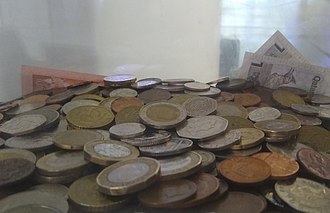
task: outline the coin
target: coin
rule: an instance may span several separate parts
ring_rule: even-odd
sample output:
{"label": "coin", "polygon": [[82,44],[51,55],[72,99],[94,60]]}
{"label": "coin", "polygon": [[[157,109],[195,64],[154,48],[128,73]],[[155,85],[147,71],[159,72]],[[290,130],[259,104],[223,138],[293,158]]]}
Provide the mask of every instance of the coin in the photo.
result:
{"label": "coin", "polygon": [[300,121],[295,115],[283,112],[281,112],[281,116],[278,118],[280,119],[294,121],[300,124],[302,123]]}
{"label": "coin", "polygon": [[303,148],[298,151],[297,156],[299,162],[303,167],[304,169],[313,175],[323,180],[329,181],[330,179],[330,159],[323,155],[318,152],[314,151],[313,149],[307,148]]}
{"label": "coin", "polygon": [[307,96],[307,92],[304,90],[299,88],[287,86],[282,86],[278,87],[279,90],[283,90],[288,91],[294,94],[302,97],[306,97]]}
{"label": "coin", "polygon": [[169,92],[181,92],[185,90],[183,89],[185,89],[183,85],[157,85],[153,88],[158,89],[160,89],[165,90]]}
{"label": "coin", "polygon": [[254,110],[249,113],[249,119],[254,122],[256,122],[268,120],[274,120],[280,117],[281,116],[281,112],[278,110],[272,107],[262,107]]}
{"label": "coin", "polygon": [[69,192],[68,190],[69,199],[74,205],[80,209],[90,212],[106,212],[111,211],[128,203],[130,199],[127,197],[113,197],[107,196],[101,193],[97,190],[97,186],[96,181],[97,174],[93,174],[80,178],[70,185]]}
{"label": "coin", "polygon": [[245,79],[230,79],[228,81],[224,81],[224,82],[217,83],[217,85],[215,86],[224,91],[228,91],[239,90],[244,89],[247,85],[247,83]]}
{"label": "coin", "polygon": [[120,86],[130,84],[135,82],[136,81],[136,77],[134,75],[128,74],[115,74],[107,76],[104,79],[104,84],[107,86]]}
{"label": "coin", "polygon": [[219,135],[225,131],[227,127],[228,123],[229,122],[225,119],[219,116],[213,115],[207,115],[209,116],[204,116],[193,118],[189,118],[186,123],[178,127],[177,127],[176,131],[179,136],[195,140],[205,140],[213,138]]}
{"label": "coin", "polygon": [[140,93],[139,92],[138,98],[142,100],[145,104],[156,101],[162,101],[167,100],[171,98],[171,93],[168,91],[163,89],[154,88],[147,90]]}
{"label": "coin", "polygon": [[239,128],[241,129],[237,129],[240,133],[240,140],[238,144],[233,145],[233,146],[229,148],[233,150],[238,150],[247,149],[258,145],[263,142],[263,141],[265,134],[260,130],[253,128]]}
{"label": "coin", "polygon": [[216,152],[215,155],[217,159],[221,160],[237,156],[250,156],[261,151],[262,147],[262,145],[258,145],[248,149],[240,150],[234,150],[228,149]]}
{"label": "coin", "polygon": [[127,107],[122,110],[115,115],[115,123],[118,124],[134,122],[139,122],[139,112],[142,106],[131,106]]}
{"label": "coin", "polygon": [[57,111],[50,109],[44,108],[44,107],[39,109],[30,111],[23,114],[39,114],[45,116],[47,120],[45,124],[42,127],[43,130],[45,130],[53,127],[58,125],[60,121],[60,115]]}
{"label": "coin", "polygon": [[172,94],[172,99],[171,97],[168,101],[171,103],[173,103],[181,105],[186,101],[191,98],[195,98],[200,96],[197,95],[189,94]]}
{"label": "coin", "polygon": [[159,129],[167,129],[175,127],[186,119],[186,112],[184,108],[182,106],[175,104],[167,102],[155,102],[146,105],[142,107],[139,113],[139,116],[142,122],[154,128]]}
{"label": "coin", "polygon": [[41,132],[39,133],[35,133],[23,136],[12,137],[6,140],[5,145],[7,147],[12,148],[23,149],[31,151],[38,151],[48,149],[52,147],[54,143],[53,136],[53,134],[45,132]]}
{"label": "coin", "polygon": [[293,180],[282,181],[278,181],[275,185],[275,190],[277,195],[288,205],[296,210],[303,212],[314,212],[312,213],[321,212],[325,213],[329,211],[330,205],[330,189],[323,185],[317,182],[299,177]]}
{"label": "coin", "polygon": [[318,94],[316,94],[312,97],[311,102],[311,103],[319,105],[322,104],[326,104],[324,105],[330,104],[330,97]]}
{"label": "coin", "polygon": [[111,107],[111,108],[114,112],[118,113],[127,107],[134,106],[138,106],[142,107],[143,105],[143,101],[141,99],[134,97],[120,97],[112,102]]}
{"label": "coin", "polygon": [[83,150],[85,144],[91,141],[97,140],[101,140],[103,139],[103,135],[95,131],[83,129],[78,129],[80,130],[70,130],[56,133],[54,136],[54,144],[58,147],[63,148],[61,149],[76,150]]}
{"label": "coin", "polygon": [[119,138],[119,139],[137,137],[143,135],[146,129],[146,128],[143,124],[137,123],[121,123],[123,124],[119,124],[113,125],[109,130],[111,138],[112,137]]}
{"label": "coin", "polygon": [[241,138],[241,134],[239,130],[229,130],[231,131],[226,131],[224,134],[217,137],[213,139],[205,141],[198,142],[198,146],[204,149],[212,151],[217,151],[226,149],[240,142]]}
{"label": "coin", "polygon": [[209,90],[203,91],[198,91],[184,90],[185,93],[188,94],[202,96],[213,98],[218,97],[220,95],[221,91],[219,88],[214,87],[210,87]]}
{"label": "coin", "polygon": [[36,155],[30,151],[22,149],[16,149],[12,148],[8,149],[6,148],[4,149],[0,149],[0,160],[16,158],[20,158],[25,159],[30,161],[34,164],[36,161]]}
{"label": "coin", "polygon": [[138,91],[128,88],[120,88],[116,89],[110,92],[109,96],[112,97],[136,97],[138,93],[136,92]]}
{"label": "coin", "polygon": [[285,155],[274,152],[275,153],[267,152],[263,152],[255,154],[251,157],[254,157],[264,161],[271,167],[271,176],[270,178],[274,180],[285,180],[290,178],[294,176],[298,173],[299,167],[299,163],[298,165],[297,161],[293,160]]}
{"label": "coin", "polygon": [[183,179],[179,179],[177,180],[165,181],[159,182],[143,191],[138,193],[138,198],[141,203],[146,206],[156,208],[165,208],[170,207],[173,205],[181,203],[195,196],[197,191],[197,187],[195,183],[189,180]]}
{"label": "coin", "polygon": [[270,137],[266,137],[264,138],[265,142],[274,143],[281,143],[286,142],[292,139],[292,136],[280,136],[282,137],[275,136],[277,137],[272,136]]}
{"label": "coin", "polygon": [[46,100],[46,104],[60,104],[65,103],[70,100],[74,97],[74,93],[72,91],[68,90],[65,91],[57,94],[55,94],[51,96],[47,99]]}
{"label": "coin", "polygon": [[27,103],[20,105],[17,107],[10,109],[5,112],[7,116],[14,116],[27,112],[40,108],[44,106],[45,106],[45,102],[34,102],[32,103]]}
{"label": "coin", "polygon": [[186,110],[188,116],[193,117],[205,116],[211,114],[215,112],[217,108],[217,104],[216,100],[213,99],[208,97],[195,97],[189,99],[183,103],[183,106]]}
{"label": "coin", "polygon": [[86,159],[96,164],[101,165],[107,166],[119,161],[137,158],[140,154],[138,149],[131,145],[120,141],[112,140],[95,140],[85,144],[84,149],[84,153],[85,159]]}
{"label": "coin", "polygon": [[39,109],[41,110],[46,109],[49,110],[47,109],[57,111],[59,112],[62,106],[59,104],[49,104],[51,105],[47,105],[41,108]]}
{"label": "coin", "polygon": [[328,108],[322,107],[318,107],[319,112],[317,116],[318,117],[324,120],[330,120],[330,109]]}
{"label": "coin", "polygon": [[191,140],[184,138],[170,138],[172,139],[164,143],[156,145],[139,147],[140,153],[146,156],[151,156],[158,157],[174,155],[183,153],[188,151],[192,149],[193,143]]}
{"label": "coin", "polygon": [[225,102],[229,101],[233,101],[235,96],[233,93],[222,91],[220,95],[220,97],[219,95],[216,99],[217,102],[227,101]]}
{"label": "coin", "polygon": [[319,111],[315,107],[305,104],[292,104],[291,107],[292,110],[300,114],[313,116],[314,115],[318,115],[319,113]]}
{"label": "coin", "polygon": [[60,197],[61,198],[65,198],[67,199],[68,188],[64,185],[60,184],[39,184],[41,185],[36,185],[28,189],[31,190],[43,192],[49,193]]}
{"label": "coin", "polygon": [[299,96],[294,94],[294,93],[284,90],[274,90],[272,94],[273,99],[280,105],[283,107],[289,108],[292,104],[303,104],[305,103],[303,99]]}
{"label": "coin", "polygon": [[110,97],[105,99],[98,104],[101,106],[103,106],[107,109],[111,111],[112,109],[112,103],[120,97]]}
{"label": "coin", "polygon": [[98,106],[99,104],[99,102],[98,101],[90,100],[75,100],[68,102],[66,104],[65,103],[61,109],[62,113],[66,115],[67,114],[73,109],[74,109],[80,106]]}
{"label": "coin", "polygon": [[5,143],[5,140],[1,138],[0,139],[0,148],[4,148],[3,147]]}
{"label": "coin", "polygon": [[137,81],[133,84],[131,86],[136,89],[148,89],[153,87],[161,83],[162,81],[161,79],[157,78],[144,78],[146,79],[141,79]]}
{"label": "coin", "polygon": [[0,132],[2,132],[7,134],[16,136],[28,134],[34,132],[38,130],[45,124],[47,120],[45,116],[38,114],[31,114],[29,115],[22,115],[12,118],[12,119],[5,122],[0,126]]}
{"label": "coin", "polygon": [[224,116],[222,117],[228,120],[228,124],[227,131],[241,128],[253,128],[254,126],[253,122],[250,121],[250,120],[237,116]]}
{"label": "coin", "polygon": [[239,94],[239,93],[234,95],[234,103],[239,104],[245,107],[248,107],[257,105],[261,102],[261,98],[258,96],[252,93],[243,93]]}
{"label": "coin", "polygon": [[33,178],[37,183],[42,184],[69,184],[73,182],[82,176],[84,176],[85,171],[82,171],[76,172],[62,175],[51,176],[43,175],[37,172],[34,173]]}
{"label": "coin", "polygon": [[158,131],[150,131],[146,132],[143,136],[133,138],[125,139],[121,139],[122,142],[128,143],[134,146],[140,146],[138,147],[146,146],[150,146],[164,143],[170,140],[171,136],[171,135],[169,132],[162,130]]}
{"label": "coin", "polygon": [[176,78],[174,79],[163,79],[162,82],[166,84],[172,85],[176,85],[180,84],[182,85],[186,83],[192,82],[196,81],[194,79],[186,78]]}
{"label": "coin", "polygon": [[114,118],[114,116],[112,112],[101,106],[81,106],[72,110],[67,114],[66,118],[69,124],[74,127],[79,128],[92,128],[90,129],[104,128],[110,125]]}
{"label": "coin", "polygon": [[200,172],[204,172],[206,173],[214,170],[216,166],[215,159],[216,161],[215,155],[211,152],[203,150],[194,150],[194,152],[196,152],[202,157],[202,161],[201,165]]}
{"label": "coin", "polygon": [[102,97],[98,95],[92,94],[81,94],[83,95],[79,95],[73,98],[72,101],[77,100],[91,100],[100,102],[104,100],[105,98]]}
{"label": "coin", "polygon": [[279,119],[275,120],[268,120],[257,122],[254,124],[255,128],[256,128],[263,131],[265,134],[265,135],[269,137],[276,136],[280,137],[284,136],[284,137],[288,136],[292,136],[298,134],[299,130],[301,127],[301,125],[294,121],[285,120]]}
{"label": "coin", "polygon": [[[288,114],[293,115],[297,120],[298,118],[299,123],[303,126],[312,126],[310,125],[314,126],[321,125],[322,121],[319,118],[310,116],[306,116],[295,113],[291,111],[283,111],[285,112],[281,111],[282,115],[281,116],[284,114]],[[291,120],[296,120],[294,119],[290,119]],[[286,119],[286,120],[290,120],[288,119]]]}
{"label": "coin", "polygon": [[243,107],[237,104],[230,102],[218,102],[217,111],[217,115],[222,116],[236,116],[244,118],[248,118],[248,114],[247,110]]}
{"label": "coin", "polygon": [[89,84],[85,84],[69,88],[69,90],[73,92],[73,94],[79,96],[77,95],[89,94],[87,93],[92,93],[98,90],[98,84],[94,83],[87,83]]}
{"label": "coin", "polygon": [[207,82],[207,84],[216,84],[220,82],[227,81],[229,80],[229,77],[227,76],[223,77],[222,77],[218,79],[211,81]]}
{"label": "coin", "polygon": [[170,180],[182,178],[186,177],[195,173],[199,170],[201,165],[202,159],[200,155],[195,152],[191,151],[177,156],[164,158],[157,160],[160,164],[160,180]]}
{"label": "coin", "polygon": [[160,162],[151,158],[141,157],[139,158],[123,161],[118,162],[106,168],[100,172],[96,179],[99,191],[103,193],[115,196],[130,194],[144,189],[152,184],[159,178],[160,170]]}
{"label": "coin", "polygon": [[192,91],[198,91],[196,92],[206,91],[210,89],[210,85],[204,83],[198,82],[194,81],[196,82],[189,82],[184,84],[185,89]]}
{"label": "coin", "polygon": [[231,181],[238,184],[256,184],[265,181],[270,177],[271,173],[271,168],[267,163],[262,160],[251,157],[231,157],[233,158],[226,159],[220,162],[219,166],[217,168],[220,173],[226,178]]}
{"label": "coin", "polygon": [[270,152],[275,152],[283,154],[295,160],[297,159],[297,153],[300,149],[304,148],[308,148],[309,147],[303,144],[299,143],[298,143],[293,140],[283,144],[269,143],[266,144],[268,150],[272,151]]}

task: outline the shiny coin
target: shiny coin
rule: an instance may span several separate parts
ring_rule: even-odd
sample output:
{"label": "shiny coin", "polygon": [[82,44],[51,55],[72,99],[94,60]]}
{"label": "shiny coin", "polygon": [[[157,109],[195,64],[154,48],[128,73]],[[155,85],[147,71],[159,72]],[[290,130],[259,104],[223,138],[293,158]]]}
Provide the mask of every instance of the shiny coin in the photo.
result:
{"label": "shiny coin", "polygon": [[167,100],[171,98],[171,93],[169,91],[161,89],[153,88],[139,93],[138,98],[142,100],[144,103],[148,103],[156,101],[162,101]]}
{"label": "shiny coin", "polygon": [[186,119],[186,113],[185,109],[181,106],[176,104],[165,102],[155,102],[146,105],[142,107],[139,113],[139,116],[142,122],[154,128],[159,129],[167,129],[175,127]]}
{"label": "shiny coin", "polygon": [[136,137],[143,135],[146,129],[146,128],[143,124],[137,123],[125,123],[121,124],[117,124],[113,126],[109,129],[110,135],[112,137],[118,138],[120,139]]}
{"label": "shiny coin", "polygon": [[35,164],[30,161],[22,158],[10,158],[8,159],[4,159],[0,160],[0,175],[1,173],[0,180],[0,187],[7,186],[16,183],[25,179],[32,174],[35,168]]}
{"label": "shiny coin", "polygon": [[40,108],[44,106],[45,106],[45,102],[35,102],[31,103],[27,103],[20,105],[19,106],[6,111],[5,113],[10,116],[14,116],[17,115],[30,111]]}
{"label": "shiny coin", "polygon": [[107,166],[119,161],[127,160],[137,158],[140,154],[138,149],[131,145],[127,144],[126,143],[114,140],[95,140],[85,144],[84,149],[84,153],[85,159],[86,159],[96,164]]}
{"label": "shiny coin", "polygon": [[221,161],[218,167],[218,171],[226,178],[235,183],[240,184],[255,184],[260,183],[266,180],[270,177],[271,173],[271,168],[267,163],[262,160],[251,157],[234,157]]}
{"label": "shiny coin", "polygon": [[113,102],[119,98],[117,97],[111,97],[110,99],[110,97],[105,99],[98,104],[101,106],[103,106],[107,109],[111,111],[112,110],[112,106],[111,108]]}
{"label": "shiny coin", "polygon": [[261,151],[262,147],[262,145],[258,145],[248,149],[240,150],[234,150],[228,149],[216,152],[215,155],[217,159],[221,160],[237,156],[244,156],[242,157],[250,156]]}
{"label": "shiny coin", "polygon": [[218,79],[211,81],[207,82],[207,84],[216,84],[222,82],[230,80],[229,79],[229,77],[227,76],[223,77],[222,77]]}
{"label": "shiny coin", "polygon": [[15,149],[9,148],[11,149],[4,148],[6,149],[0,149],[0,160],[10,159],[15,158],[20,158],[28,160],[34,164],[36,161],[36,155],[30,151],[22,149]]}
{"label": "shiny coin", "polygon": [[258,122],[254,124],[256,128],[265,132],[265,135],[269,137],[276,136],[281,137],[285,136],[284,137],[295,135],[296,135],[301,127],[301,125],[296,122],[286,120],[279,119],[275,120],[267,120]]}
{"label": "shiny coin", "polygon": [[266,152],[263,152],[255,154],[251,157],[254,157],[264,161],[271,167],[271,179],[278,180],[283,180],[288,179],[296,175],[299,169],[299,165],[297,161],[293,160],[285,155],[277,153]]}
{"label": "shiny coin", "polygon": [[70,186],[68,193],[70,201],[78,208],[89,212],[106,212],[111,211],[128,203],[129,199],[128,197],[113,197],[107,196],[101,193],[97,190],[97,186],[96,181],[97,174],[93,174],[81,178],[77,180],[73,183]]}
{"label": "shiny coin", "polygon": [[165,90],[169,92],[181,92],[185,90],[183,89],[185,89],[183,85],[157,85],[153,88],[158,89],[160,89]]}
{"label": "shiny coin", "polygon": [[120,85],[134,83],[136,81],[136,77],[134,75],[128,74],[113,74],[115,75],[110,75],[105,77],[104,79],[104,83],[107,85],[111,86],[115,85]]}
{"label": "shiny coin", "polygon": [[172,138],[172,139],[164,143],[158,145],[148,146],[139,147],[139,149],[143,155],[148,156],[152,156],[157,157],[174,155],[183,153],[188,151],[191,150],[193,143],[191,140],[184,138]]}
{"label": "shiny coin", "polygon": [[323,213],[329,212],[330,204],[330,189],[323,185],[317,182],[310,180],[302,178],[297,178],[294,180],[282,181],[278,181],[275,185],[275,190],[277,195],[287,204],[296,210],[303,212]]}
{"label": "shiny coin", "polygon": [[158,161],[151,158],[142,157],[140,158],[134,159],[118,162],[110,166],[105,169],[97,176],[96,180],[98,187],[99,191],[103,193],[116,196],[120,195],[124,195],[136,192],[142,190],[146,188],[152,184],[159,178],[160,170],[160,164]]}
{"label": "shiny coin", "polygon": [[140,146],[138,147],[146,146],[150,146],[164,143],[170,140],[171,139],[171,135],[169,132],[162,130],[158,131],[146,132],[143,136],[132,138],[126,139],[122,139],[120,140],[124,142],[130,144],[134,146]]}
{"label": "shiny coin", "polygon": [[39,129],[45,124],[47,120],[45,116],[38,114],[33,114],[29,115],[23,115],[15,117],[8,121],[7,121],[0,126],[0,132],[2,132],[8,134],[17,136],[20,135],[28,134],[36,131]]}
{"label": "shiny coin", "polygon": [[261,102],[261,98],[259,96],[252,93],[243,93],[239,94],[235,94],[234,97],[234,103],[239,104],[245,107],[248,107],[257,105]]}
{"label": "shiny coin", "polygon": [[272,107],[262,107],[254,110],[249,113],[249,119],[254,122],[256,122],[268,120],[274,120],[280,117],[281,116],[281,112],[278,110]]}
{"label": "shiny coin", "polygon": [[184,84],[185,89],[192,91],[196,91],[198,92],[202,91],[206,91],[210,89],[210,85],[204,83],[198,82],[189,82]]}
{"label": "shiny coin", "polygon": [[208,115],[210,116],[205,116],[193,118],[188,119],[186,123],[178,127],[176,131],[179,136],[191,139],[198,140],[205,140],[213,138],[219,135],[226,130],[228,124],[227,120],[219,116],[213,115]]}
{"label": "shiny coin", "polygon": [[114,118],[114,116],[112,112],[101,106],[81,106],[72,110],[67,114],[66,118],[69,124],[74,127],[79,128],[90,128],[92,129],[103,128],[110,125]]}
{"label": "shiny coin", "polygon": [[330,159],[328,158],[324,155],[317,152],[312,149],[307,148],[303,148],[298,151],[297,156],[299,162],[304,168],[306,170],[310,173],[319,178],[323,180],[329,181],[330,179]]}
{"label": "shiny coin", "polygon": [[273,99],[280,105],[284,107],[288,108],[293,104],[303,104],[305,103],[303,99],[299,96],[294,94],[294,93],[284,90],[275,90],[272,94]]}
{"label": "shiny coin", "polygon": [[99,104],[99,102],[98,101],[90,100],[75,100],[68,102],[66,104],[65,103],[61,109],[62,113],[66,115],[67,114],[73,109],[74,109],[80,106],[98,106]]}
{"label": "shiny coin", "polygon": [[118,88],[120,89],[116,89],[110,92],[109,96],[112,97],[134,97],[138,95],[136,94],[138,94],[136,90],[128,88]]}
{"label": "shiny coin", "polygon": [[98,95],[92,94],[82,94],[84,95],[80,95],[73,98],[72,101],[77,100],[92,100],[97,101],[99,102],[104,100],[105,98],[102,97]]}
{"label": "shiny coin", "polygon": [[32,151],[36,151],[48,149],[52,147],[54,143],[53,136],[53,134],[45,132],[39,132],[41,133],[36,133],[23,136],[12,137],[6,140],[5,146],[9,148],[25,149],[26,150]]}
{"label": "shiny coin", "polygon": [[295,141],[291,140],[292,141],[288,141],[288,143],[281,144],[271,143],[267,143],[266,145],[268,150],[272,151],[270,152],[275,152],[283,154],[296,160],[297,158],[297,153],[300,149],[305,148],[309,148],[309,147],[305,145],[300,143],[296,143]]}
{"label": "shiny coin", "polygon": [[81,95],[85,94],[92,93],[98,90],[98,84],[94,83],[88,83],[90,84],[86,84],[70,88],[69,90],[73,92],[75,96],[76,95]]}
{"label": "shiny coin", "polygon": [[191,151],[186,153],[185,153],[178,156],[165,158],[158,160],[160,164],[160,180],[170,180],[177,179],[189,176],[197,172],[200,168],[202,160],[201,156],[195,152]]}
{"label": "shiny coin", "polygon": [[292,104],[291,107],[292,110],[300,114],[313,116],[314,115],[318,115],[319,111],[318,109],[312,106],[304,104]]}
{"label": "shiny coin", "polygon": [[212,151],[217,151],[226,149],[240,142],[241,138],[241,134],[240,130],[229,130],[231,131],[226,131],[224,134],[217,137],[213,139],[205,141],[199,142],[198,141],[198,146],[204,149]]}
{"label": "shiny coin", "polygon": [[178,204],[187,200],[195,196],[197,191],[197,187],[195,183],[189,180],[183,179],[179,179],[177,180],[165,181],[159,182],[143,191],[138,194],[138,198],[141,203],[146,206],[156,208],[166,208],[172,205]]}
{"label": "shiny coin", "polygon": [[54,136],[54,144],[58,147],[63,148],[61,149],[76,150],[83,150],[85,144],[91,141],[97,140],[101,140],[103,139],[103,135],[95,131],[82,129],[78,129],[80,130],[70,130],[56,133]]}
{"label": "shiny coin", "polygon": [[219,88],[214,87],[210,87],[209,90],[203,91],[198,91],[184,90],[185,93],[188,94],[202,96],[213,98],[218,97],[220,95],[221,91]]}
{"label": "shiny coin", "polygon": [[46,100],[47,105],[48,104],[62,104],[67,102],[73,98],[74,97],[74,93],[72,91],[68,90],[51,96]]}
{"label": "shiny coin", "polygon": [[252,122],[249,120],[241,117],[235,116],[224,116],[222,117],[228,120],[228,125],[227,130],[232,130],[242,128],[253,128],[254,126],[253,122]]}
{"label": "shiny coin", "polygon": [[220,95],[220,97],[219,95],[216,99],[217,102],[227,101],[225,102],[229,101],[233,101],[235,96],[233,93],[227,92],[222,91]]}
{"label": "shiny coin", "polygon": [[65,185],[59,184],[39,184],[41,185],[36,185],[28,189],[31,190],[43,192],[49,193],[55,195],[56,195],[62,198],[67,198],[68,189]]}
{"label": "shiny coin", "polygon": [[216,161],[215,155],[211,152],[203,150],[194,150],[194,152],[197,152],[202,158],[202,162],[200,170],[200,172],[210,172],[214,170],[216,166],[216,164],[215,159]]}
{"label": "shiny coin", "polygon": [[324,105],[330,104],[330,97],[322,95],[317,94],[313,96],[311,100],[311,103],[320,105],[321,104],[326,104]]}
{"label": "shiny coin", "polygon": [[133,88],[138,89],[148,89],[153,87],[161,83],[162,81],[161,79],[157,78],[144,78],[146,79],[141,79],[137,81],[133,84],[132,85]]}
{"label": "shiny coin", "polygon": [[231,102],[218,102],[217,113],[217,115],[222,116],[236,116],[244,118],[248,118],[248,113],[246,109],[242,106]]}
{"label": "shiny coin", "polygon": [[307,92],[304,90],[299,88],[286,86],[281,86],[277,89],[282,90],[288,91],[294,94],[302,97],[306,97],[307,96]]}
{"label": "shiny coin", "polygon": [[141,99],[134,97],[122,97],[113,101],[111,105],[111,109],[115,112],[118,113],[124,109],[131,106],[137,106],[142,107],[143,105],[143,101]]}
{"label": "shiny coin", "polygon": [[47,121],[46,122],[42,127],[43,130],[48,129],[58,125],[60,121],[60,115],[57,111],[50,109],[44,108],[45,107],[25,113],[23,114],[40,114],[46,117]]}
{"label": "shiny coin", "polygon": [[244,89],[246,87],[247,83],[245,79],[229,79],[229,81],[225,81],[223,82],[217,83],[217,85],[215,86],[224,91],[228,91],[239,90]]}
{"label": "shiny coin", "polygon": [[238,150],[247,149],[258,145],[263,142],[264,136],[265,136],[263,132],[260,130],[253,128],[239,128],[241,129],[237,129],[240,133],[241,138],[240,139],[239,143],[232,146],[231,149],[234,150]]}
{"label": "shiny coin", "polygon": [[216,100],[213,99],[208,97],[194,97],[196,98],[191,98],[184,102],[183,105],[183,106],[186,110],[188,116],[193,117],[205,116],[211,114],[215,112],[217,108],[217,104]]}
{"label": "shiny coin", "polygon": [[120,111],[115,115],[115,122],[116,124],[129,123],[133,122],[135,123],[139,122],[139,112],[142,106],[129,106]]}
{"label": "shiny coin", "polygon": [[172,94],[172,98],[171,98],[168,100],[169,102],[181,105],[186,101],[191,98],[195,98],[200,96],[189,94]]}
{"label": "shiny coin", "polygon": [[166,79],[162,80],[163,83],[171,85],[177,85],[181,84],[182,85],[186,83],[192,82],[196,81],[194,79],[184,78],[178,78],[176,79]]}

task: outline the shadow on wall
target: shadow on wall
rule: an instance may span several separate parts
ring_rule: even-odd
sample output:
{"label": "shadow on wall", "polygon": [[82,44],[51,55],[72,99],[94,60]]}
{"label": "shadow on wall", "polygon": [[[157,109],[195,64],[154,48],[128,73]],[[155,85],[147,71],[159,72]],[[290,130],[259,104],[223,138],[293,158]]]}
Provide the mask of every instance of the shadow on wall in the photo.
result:
{"label": "shadow on wall", "polygon": [[226,39],[226,38],[220,40],[220,56],[219,60],[220,60],[219,68],[220,72],[219,75],[222,76],[230,76],[230,73],[238,68],[239,64],[240,46],[240,41],[237,39]]}

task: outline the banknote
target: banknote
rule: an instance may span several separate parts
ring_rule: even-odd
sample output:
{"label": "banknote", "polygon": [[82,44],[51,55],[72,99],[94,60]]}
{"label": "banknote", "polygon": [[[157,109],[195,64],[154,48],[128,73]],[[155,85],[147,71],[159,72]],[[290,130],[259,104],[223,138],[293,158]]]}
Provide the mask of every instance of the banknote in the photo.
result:
{"label": "banknote", "polygon": [[246,52],[244,57],[242,66],[237,74],[237,77],[246,79],[253,82],[257,84],[268,88],[275,89],[281,86],[291,86],[300,88],[309,91],[313,81],[318,83],[314,93],[330,96],[330,89],[328,85],[330,85],[330,69],[310,64],[303,63],[296,61],[288,59],[272,57],[268,56],[263,56],[248,52]]}

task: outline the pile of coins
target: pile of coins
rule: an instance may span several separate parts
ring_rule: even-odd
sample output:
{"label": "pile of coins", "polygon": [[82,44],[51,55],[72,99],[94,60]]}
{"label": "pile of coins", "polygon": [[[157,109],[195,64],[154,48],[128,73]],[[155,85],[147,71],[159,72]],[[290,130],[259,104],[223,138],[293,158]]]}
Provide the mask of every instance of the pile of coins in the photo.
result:
{"label": "pile of coins", "polygon": [[149,78],[137,80],[135,76],[127,74],[105,76],[103,86],[90,82],[72,86],[48,95],[32,95],[0,106],[0,174],[0,206],[1,212],[91,212],[242,212],[265,212],[269,211],[292,212],[328,212],[330,205],[330,155],[330,134],[327,129],[330,118],[330,98],[317,95],[311,99],[305,99],[307,93],[297,88],[283,87],[273,91],[255,86],[243,79],[222,78],[206,83],[199,82],[192,79],[169,79]]}

